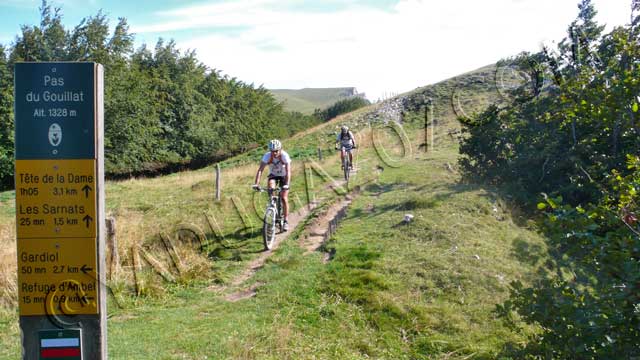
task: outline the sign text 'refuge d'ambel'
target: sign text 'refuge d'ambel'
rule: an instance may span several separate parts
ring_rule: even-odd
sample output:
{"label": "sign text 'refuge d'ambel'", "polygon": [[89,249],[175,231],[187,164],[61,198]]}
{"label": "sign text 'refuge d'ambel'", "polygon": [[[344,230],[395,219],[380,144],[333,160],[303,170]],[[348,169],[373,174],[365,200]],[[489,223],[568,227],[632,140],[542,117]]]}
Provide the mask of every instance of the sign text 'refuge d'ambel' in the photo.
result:
{"label": "sign text 'refuge d'ambel'", "polygon": [[94,241],[84,238],[54,238],[52,239],[23,239],[18,244],[18,271],[20,279],[18,293],[21,305],[21,315],[38,315],[49,306],[48,314],[76,315],[81,314],[97,314],[97,287],[95,266],[96,262]]}

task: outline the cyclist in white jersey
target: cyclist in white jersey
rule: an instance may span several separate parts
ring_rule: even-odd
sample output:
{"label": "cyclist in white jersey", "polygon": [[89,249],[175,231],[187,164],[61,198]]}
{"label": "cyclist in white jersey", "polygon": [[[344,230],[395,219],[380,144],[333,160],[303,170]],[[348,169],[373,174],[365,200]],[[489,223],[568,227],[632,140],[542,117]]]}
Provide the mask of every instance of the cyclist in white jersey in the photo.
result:
{"label": "cyclist in white jersey", "polygon": [[346,152],[349,154],[349,163],[351,164],[351,168],[353,168],[353,159],[352,150],[356,147],[356,143],[355,138],[353,134],[345,124],[341,128],[341,132],[337,135],[336,142],[336,149],[341,150],[341,164]]}
{"label": "cyclist in white jersey", "polygon": [[274,189],[277,183],[281,190],[280,194],[282,199],[283,207],[283,216],[284,218],[283,231],[288,231],[288,194],[291,175],[291,160],[289,154],[282,150],[282,145],[280,141],[275,139],[270,141],[268,145],[269,151],[262,157],[260,165],[255,178],[253,188],[259,187],[259,183],[264,169],[267,165],[270,165],[270,171],[268,177],[268,189]]}

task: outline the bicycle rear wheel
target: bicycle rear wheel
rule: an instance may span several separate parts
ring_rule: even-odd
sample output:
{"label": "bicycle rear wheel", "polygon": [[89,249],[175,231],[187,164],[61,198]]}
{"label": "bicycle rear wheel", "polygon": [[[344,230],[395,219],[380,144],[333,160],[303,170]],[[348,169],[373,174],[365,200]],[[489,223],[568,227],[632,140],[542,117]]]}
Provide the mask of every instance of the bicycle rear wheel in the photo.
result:
{"label": "bicycle rear wheel", "polygon": [[282,200],[279,196],[278,198],[277,205],[277,212],[276,221],[278,228],[280,232],[283,232],[284,220],[283,215],[282,204]]}
{"label": "bicycle rear wheel", "polygon": [[269,206],[265,213],[263,224],[263,239],[264,245],[266,250],[271,250],[275,244],[276,232],[276,216],[277,216],[275,207]]}
{"label": "bicycle rear wheel", "polygon": [[350,169],[349,153],[347,152],[344,157],[343,161],[343,165],[344,177],[345,181],[348,182],[350,173]]}

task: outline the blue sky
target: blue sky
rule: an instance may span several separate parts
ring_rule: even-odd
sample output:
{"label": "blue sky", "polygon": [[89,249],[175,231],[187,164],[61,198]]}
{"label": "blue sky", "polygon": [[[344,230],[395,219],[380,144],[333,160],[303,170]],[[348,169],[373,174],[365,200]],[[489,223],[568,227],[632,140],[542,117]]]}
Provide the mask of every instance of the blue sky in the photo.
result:
{"label": "blue sky", "polygon": [[[124,1],[114,0],[51,0],[50,5],[61,7],[65,25],[71,29],[84,17],[94,15],[102,8],[114,25],[119,17],[126,17],[136,37],[136,46],[146,43],[153,46],[159,37],[175,39],[180,49],[195,49],[199,59],[207,65],[246,82],[271,88],[288,88],[354,86],[373,100],[390,94],[403,92],[483,66],[523,50],[537,51],[543,42],[549,44],[564,37],[567,26],[577,15],[577,0],[374,0],[317,1],[283,0],[195,1],[161,0]],[[39,23],[39,0],[0,0],[0,43],[9,45],[20,31],[20,26]],[[598,14],[598,22],[619,26],[629,20],[630,0],[594,0]]]}
{"label": "blue sky", "polygon": [[[101,10],[107,14],[113,25],[119,17],[126,17],[129,23],[144,24],[152,22],[154,13],[163,9],[180,7],[187,2],[176,0],[143,0],[121,1],[91,0],[53,0],[48,2],[53,7],[61,8],[65,26],[71,28],[78,24],[83,18],[97,14]],[[39,24],[39,9],[42,0],[0,0],[0,43],[6,44],[14,40],[15,36],[19,33],[21,25]],[[143,42],[155,43],[157,36],[141,34],[135,38],[138,45]]]}
{"label": "blue sky", "polygon": [[[120,17],[125,17],[129,23],[141,26],[156,24],[164,19],[161,12],[201,5],[223,4],[231,1],[140,0],[123,1],[89,0],[48,0],[50,6],[61,8],[65,25],[69,27],[75,26],[85,17],[94,15],[101,10],[106,13],[113,24]],[[15,35],[19,34],[21,25],[37,24],[39,20],[39,9],[42,0],[0,0],[0,44],[7,44],[14,40]],[[322,13],[329,13],[342,10],[357,5],[391,11],[398,0],[344,0],[340,1],[332,0],[322,1],[286,1],[270,2],[267,7],[277,12]],[[160,36],[180,40],[191,36],[214,32],[232,35],[241,30],[246,30],[246,26],[236,26],[220,27],[213,25],[198,29],[194,33],[193,29],[137,33],[136,44],[149,43],[154,44]]]}

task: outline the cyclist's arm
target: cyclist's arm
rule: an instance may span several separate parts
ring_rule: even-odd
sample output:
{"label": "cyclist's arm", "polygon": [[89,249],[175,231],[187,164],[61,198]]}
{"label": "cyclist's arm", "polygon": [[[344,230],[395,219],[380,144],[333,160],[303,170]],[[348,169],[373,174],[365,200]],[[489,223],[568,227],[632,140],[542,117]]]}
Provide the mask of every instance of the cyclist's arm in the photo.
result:
{"label": "cyclist's arm", "polygon": [[259,168],[256,175],[254,184],[259,184],[262,174],[263,171],[267,163],[261,161]]}
{"label": "cyclist's arm", "polygon": [[356,147],[356,142],[354,134],[350,131],[349,130],[351,141],[352,139],[352,143],[353,147]]}

